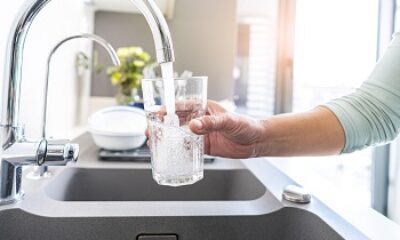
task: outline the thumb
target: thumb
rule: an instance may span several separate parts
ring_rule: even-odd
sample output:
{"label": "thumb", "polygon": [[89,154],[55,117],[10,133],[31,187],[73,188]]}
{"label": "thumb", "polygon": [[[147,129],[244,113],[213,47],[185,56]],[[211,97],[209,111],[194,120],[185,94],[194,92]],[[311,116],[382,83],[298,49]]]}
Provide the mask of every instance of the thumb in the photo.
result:
{"label": "thumb", "polygon": [[189,126],[192,132],[199,135],[204,135],[214,131],[221,131],[228,130],[233,128],[233,122],[229,115],[227,114],[219,114],[215,115],[205,116],[204,117],[192,120],[189,124]]}

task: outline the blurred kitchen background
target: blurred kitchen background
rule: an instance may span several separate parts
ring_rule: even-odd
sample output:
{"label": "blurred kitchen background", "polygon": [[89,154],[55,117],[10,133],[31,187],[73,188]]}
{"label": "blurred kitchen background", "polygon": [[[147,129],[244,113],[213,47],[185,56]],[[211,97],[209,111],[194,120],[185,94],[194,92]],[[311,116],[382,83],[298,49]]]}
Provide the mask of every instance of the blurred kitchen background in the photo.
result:
{"label": "blurred kitchen background", "polygon": [[[318,105],[351,92],[365,80],[390,41],[393,32],[400,29],[400,12],[396,0],[203,0],[157,0],[158,4],[167,18],[174,40],[176,55],[175,69],[179,74],[188,69],[196,75],[209,75],[209,98],[222,101],[229,106],[235,106],[235,111],[258,118],[264,118],[280,113],[306,111]],[[147,23],[128,0],[53,0],[41,13],[33,24],[28,36],[24,55],[21,114],[24,123],[28,123],[28,136],[40,136],[43,84],[45,77],[46,60],[51,48],[60,40],[67,36],[83,32],[95,33],[106,39],[116,48],[132,46],[140,46],[154,58],[153,41]],[[370,206],[400,224],[400,142],[389,145],[341,156],[308,158],[272,159],[275,164],[286,169],[291,177],[308,188],[318,197],[329,202],[337,202]],[[106,69],[111,63],[104,50],[85,40],[77,40],[63,46],[56,54],[51,68],[49,98],[48,131],[51,136],[73,137],[85,130],[88,115],[102,107],[115,104],[116,87],[112,85]],[[0,15],[0,54],[5,56],[8,29],[23,0],[14,0],[5,2]],[[88,57],[89,69],[83,67],[76,62],[82,54]],[[0,66],[4,66],[4,56],[0,60]],[[0,77],[5,70],[0,67]]]}

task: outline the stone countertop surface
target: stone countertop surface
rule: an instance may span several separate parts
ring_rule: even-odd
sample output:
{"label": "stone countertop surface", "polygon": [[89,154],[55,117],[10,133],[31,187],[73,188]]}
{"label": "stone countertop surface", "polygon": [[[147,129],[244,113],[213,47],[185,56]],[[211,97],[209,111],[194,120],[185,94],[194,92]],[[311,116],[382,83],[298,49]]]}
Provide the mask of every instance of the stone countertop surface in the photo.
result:
{"label": "stone countertop surface", "polygon": [[[281,196],[283,187],[287,184],[296,183],[285,175],[285,168],[275,163],[281,159],[270,159],[254,159],[240,160],[218,159],[213,164],[206,164],[205,169],[240,169],[247,168],[267,187],[268,191],[262,198],[249,202],[252,204],[240,202],[216,206],[217,202],[199,202],[198,206],[190,205],[191,214],[211,214],[231,215],[268,213],[285,206],[292,206],[284,201]],[[165,215],[186,214],[185,205],[180,202],[161,203],[131,202],[120,202],[119,206],[115,206],[115,202],[100,202],[95,205],[87,203],[66,203],[43,197],[38,195],[38,189],[43,189],[47,181],[31,182],[27,181],[26,194],[25,200],[11,206],[1,206],[0,210],[15,208],[19,208],[35,214],[46,216],[98,216],[98,209],[102,208],[102,214],[120,216],[143,213],[143,215],[154,213],[144,213],[145,209],[164,209],[165,212],[158,212]],[[400,226],[370,208],[359,206],[351,206],[341,203],[339,198],[335,201],[320,201],[318,195],[315,195],[311,206],[295,207],[307,209],[314,212],[324,219],[329,221],[336,218],[330,211],[326,212],[326,207],[334,211],[334,215],[338,215],[370,239],[400,240]],[[98,148],[94,145],[90,135],[86,133],[75,139],[81,148],[81,155],[78,162],[69,166],[75,168],[97,168],[112,169],[131,168],[145,169],[151,168],[149,163],[114,162],[98,161],[97,156]],[[62,172],[63,168],[53,168],[56,175]],[[42,206],[31,204],[42,200]],[[126,209],[132,209],[132,212],[127,212]],[[268,198],[272,194],[275,199]],[[173,213],[174,209],[179,211]],[[218,214],[213,211],[220,211]],[[335,225],[335,220],[331,223]],[[35,188],[31,187],[34,183]]]}
{"label": "stone countertop surface", "polygon": [[[347,202],[343,201],[342,202],[339,197],[333,201],[328,199],[322,199],[324,204],[325,204],[332,209],[347,221],[354,226],[364,234],[371,239],[382,239],[389,240],[391,239],[396,240],[400,239],[400,226],[386,217],[382,215],[373,209],[368,207],[357,205],[348,204]],[[131,163],[117,162],[102,162],[99,165],[99,161],[94,158],[85,158],[85,160],[78,162],[78,166],[85,167],[119,168],[124,167],[132,167]],[[244,165],[247,166],[254,165],[254,162],[247,160],[233,160],[229,161],[217,161],[216,163],[210,164],[206,167],[210,169],[240,168]],[[276,167],[284,173],[288,172],[284,165],[278,163],[283,159],[279,158],[267,158],[266,160]],[[90,135],[84,133],[81,137],[81,141],[86,142],[92,142]],[[96,154],[97,148],[93,148],[89,149],[84,149],[87,154],[91,155]],[[136,168],[150,167],[148,163],[136,163]],[[81,146],[90,147],[90,145],[85,144],[81,144]]]}
{"label": "stone countertop surface", "polygon": [[[354,201],[347,201],[346,196],[328,197],[320,195],[316,191],[312,194],[317,197],[325,204],[332,209],[347,221],[371,239],[383,240],[384,239],[400,239],[400,225],[389,219],[370,207],[364,206],[360,204],[355,204]],[[293,170],[286,164],[281,161],[287,162],[293,159],[283,158],[268,158],[269,162],[283,172],[296,181],[301,185],[306,185],[302,181],[293,174]],[[329,185],[330,191],[334,191],[333,187]],[[320,181],[316,179],[315,181]]]}

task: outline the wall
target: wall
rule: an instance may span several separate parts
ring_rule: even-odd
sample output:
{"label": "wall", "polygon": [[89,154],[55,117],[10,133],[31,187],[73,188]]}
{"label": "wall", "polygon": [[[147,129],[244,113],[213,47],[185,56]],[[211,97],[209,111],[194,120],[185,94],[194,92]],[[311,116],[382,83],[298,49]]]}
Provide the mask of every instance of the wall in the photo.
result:
{"label": "wall", "polygon": [[[174,19],[168,22],[174,43],[176,57],[175,70],[180,73],[186,70],[190,70],[196,75],[209,75],[209,97],[218,100],[233,97],[233,79],[232,75],[233,71],[234,63],[236,35],[236,0],[176,0]],[[102,36],[109,41],[115,47],[138,45],[143,47],[154,56],[154,46],[150,31],[143,17],[138,14],[133,14],[106,12],[101,11],[96,13],[95,22],[95,33]],[[92,96],[114,96],[115,92],[115,88],[111,85],[105,73],[98,75],[93,75],[92,88]],[[110,65],[109,59],[101,49],[94,48],[99,51],[99,61],[106,65]]]}
{"label": "wall", "polygon": [[[41,132],[43,97],[43,87],[47,58],[51,48],[60,40],[70,35],[90,30],[88,29],[89,24],[83,20],[87,14],[82,1],[53,0],[42,10],[33,23],[30,31],[27,37],[24,54],[23,71],[22,95],[21,102],[21,123],[26,124],[26,131],[28,136],[33,137],[39,136]],[[51,67],[48,114],[48,129],[49,134],[60,137],[67,137],[72,135],[72,131],[74,126],[76,102],[75,76],[74,65],[75,54],[79,51],[87,49],[87,43],[83,44],[78,41],[74,41],[65,45],[59,50],[55,56]],[[0,52],[4,56],[7,36],[13,20],[23,0],[14,0],[8,1],[6,5],[2,7],[0,16],[1,28],[1,45]],[[4,62],[2,62],[1,66],[4,66]],[[1,69],[2,73],[5,69]]]}

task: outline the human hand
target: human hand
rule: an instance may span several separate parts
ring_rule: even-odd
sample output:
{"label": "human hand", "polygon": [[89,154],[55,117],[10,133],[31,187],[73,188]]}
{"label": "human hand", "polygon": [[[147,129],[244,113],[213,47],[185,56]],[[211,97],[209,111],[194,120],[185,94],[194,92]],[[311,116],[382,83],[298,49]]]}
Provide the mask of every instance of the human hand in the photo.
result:
{"label": "human hand", "polygon": [[192,132],[199,135],[204,135],[205,139],[205,153],[211,155],[216,156],[239,159],[243,158],[256,157],[264,129],[262,122],[232,113],[228,112],[221,106],[217,103],[213,101],[208,101],[207,107],[206,116],[192,120],[189,124],[189,126]]}

